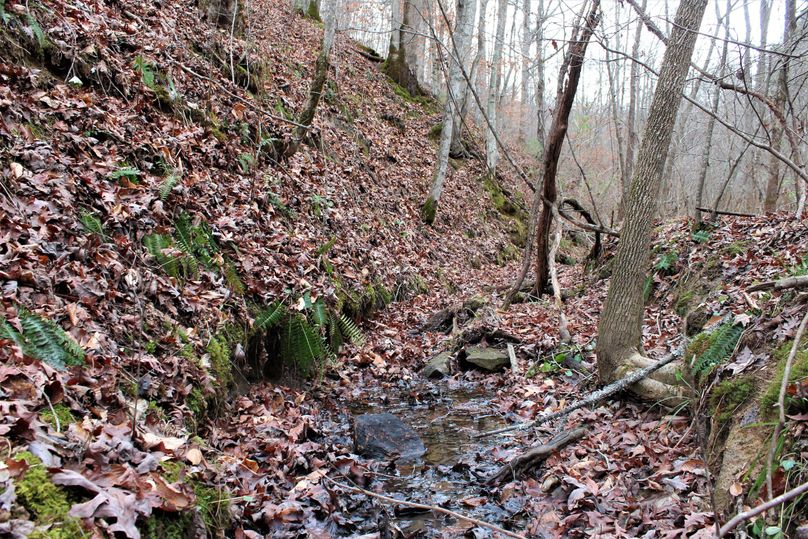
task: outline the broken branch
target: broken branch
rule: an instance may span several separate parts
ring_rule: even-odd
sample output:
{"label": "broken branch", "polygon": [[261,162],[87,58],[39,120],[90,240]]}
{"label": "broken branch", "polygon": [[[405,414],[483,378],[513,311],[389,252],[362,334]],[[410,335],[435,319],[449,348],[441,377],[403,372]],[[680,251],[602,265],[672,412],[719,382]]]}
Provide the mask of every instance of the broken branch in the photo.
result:
{"label": "broken branch", "polygon": [[770,290],[782,290],[801,287],[804,286],[808,286],[808,275],[803,276],[790,277],[774,281],[770,281],[755,285],[746,290],[750,292]]}
{"label": "broken branch", "polygon": [[654,372],[677,359],[678,354],[673,353],[646,367],[633,371],[624,377],[592,393],[585,398],[555,413],[540,417],[533,421],[518,424],[478,434],[473,437],[481,438],[516,430],[524,430],[531,427],[538,426],[557,419],[565,417],[576,410],[601,401],[623,390],[645,378]]}
{"label": "broken branch", "polygon": [[522,454],[516,457],[502,467],[486,481],[486,485],[496,485],[501,483],[510,476],[516,477],[537,466],[547,458],[554,452],[582,438],[587,430],[583,428],[577,428],[571,431],[566,431],[557,435],[548,442],[531,448]]}

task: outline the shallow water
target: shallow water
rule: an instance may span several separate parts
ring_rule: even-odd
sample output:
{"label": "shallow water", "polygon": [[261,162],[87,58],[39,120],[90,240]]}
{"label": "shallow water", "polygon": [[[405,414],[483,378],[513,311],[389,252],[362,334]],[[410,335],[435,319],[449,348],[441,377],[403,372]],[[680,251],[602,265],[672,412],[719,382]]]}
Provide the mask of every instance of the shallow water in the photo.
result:
{"label": "shallow water", "polygon": [[[490,403],[488,398],[475,385],[449,389],[444,384],[424,382],[421,386],[400,394],[385,394],[384,400],[356,402],[347,405],[352,415],[387,412],[394,414],[417,432],[427,448],[427,453],[418,461],[396,465],[395,469],[376,479],[373,484],[375,490],[400,499],[444,507],[457,512],[492,522],[519,521],[518,508],[511,510],[499,506],[483,483],[484,478],[497,469],[490,452],[502,438],[495,437],[478,440],[471,438],[476,434],[505,426],[508,424]],[[427,513],[415,513],[405,508],[399,508],[393,521],[403,532],[421,537],[440,536],[440,529],[457,523],[446,515]]]}

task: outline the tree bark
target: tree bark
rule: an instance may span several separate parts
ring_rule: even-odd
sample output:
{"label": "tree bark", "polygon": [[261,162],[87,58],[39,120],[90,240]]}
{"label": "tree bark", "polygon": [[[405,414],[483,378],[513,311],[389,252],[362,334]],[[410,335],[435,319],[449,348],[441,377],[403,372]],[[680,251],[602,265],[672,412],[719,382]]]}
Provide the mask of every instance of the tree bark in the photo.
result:
{"label": "tree bark", "polygon": [[449,155],[451,148],[454,122],[459,113],[459,101],[462,91],[464,81],[462,61],[463,57],[462,52],[466,47],[471,35],[476,5],[475,0],[457,0],[457,21],[454,32],[450,32],[451,54],[449,69],[448,93],[444,109],[443,122],[434,178],[429,194],[421,209],[421,218],[423,222],[431,225],[435,219],[447,172]]}
{"label": "tree bark", "polygon": [[[629,104],[626,125],[626,149],[622,179],[622,194],[620,207],[623,209],[622,213],[624,214],[624,206],[629,194],[630,182],[633,172],[637,139],[636,119],[639,76],[639,65],[635,62],[631,62],[630,70],[629,91]],[[641,20],[638,20],[631,54],[633,58],[638,58],[643,24]],[[642,6],[643,12],[646,8],[647,4],[647,0],[643,0]]]}
{"label": "tree bark", "polygon": [[[583,61],[589,40],[600,20],[600,0],[594,0],[579,38],[573,38],[567,56],[559,74],[559,89],[553,121],[549,133],[543,159],[543,183],[542,196],[545,205],[542,209],[537,232],[537,252],[536,285],[538,294],[542,294],[549,277],[549,235],[553,217],[551,207],[557,201],[557,184],[556,177],[559,158],[568,126],[568,120],[574,101],[581,73]],[[567,81],[563,85],[565,74]]]}
{"label": "tree bark", "polygon": [[[502,77],[502,71],[501,60],[508,4],[507,0],[499,0],[497,15],[496,33],[487,92],[487,115],[492,126],[497,126],[497,98]],[[498,158],[498,147],[493,129],[487,129],[486,134],[486,157],[489,173],[495,177]]]}
{"label": "tree bark", "polygon": [[324,31],[321,50],[316,62],[314,77],[311,84],[307,101],[298,119],[298,126],[294,129],[291,139],[286,145],[282,154],[287,159],[291,158],[297,151],[304,138],[308,133],[314,119],[319,102],[328,76],[330,52],[334,42],[336,29],[335,19],[336,15],[335,10],[336,6],[328,6],[322,5],[321,9],[324,25]]}
{"label": "tree bark", "polygon": [[[706,139],[702,156],[699,172],[697,179],[695,207],[703,206],[705,185],[707,175],[710,165],[710,154],[712,149],[715,126],[715,115],[718,113],[721,91],[720,87],[715,87],[711,107],[711,115],[708,120],[706,131]],[[728,53],[729,36],[729,16],[731,8],[730,0],[727,0],[726,11],[726,15],[724,19],[724,28],[725,38],[718,68],[720,74],[725,70]],[[693,217],[697,226],[701,223],[701,212],[693,211]],[[716,15],[717,19],[721,19],[718,4],[716,4]]]}
{"label": "tree bark", "polygon": [[[627,372],[652,362],[641,354],[642,323],[644,314],[643,285],[650,257],[650,237],[657,208],[659,187],[683,90],[697,35],[708,0],[682,0],[678,8],[654,95],[632,180],[626,216],[616,257],[615,266],[599,327],[597,350],[599,378],[603,384],[620,378]],[[675,369],[668,365],[655,373],[653,379],[647,378],[635,385],[633,390],[643,396],[662,400],[676,393]]]}
{"label": "tree bark", "polygon": [[392,29],[388,56],[382,67],[383,72],[411,95],[417,96],[425,94],[408,60],[413,56],[407,52],[407,46],[411,44],[413,32],[410,22],[412,9],[410,0],[393,0],[392,5],[391,17]]}

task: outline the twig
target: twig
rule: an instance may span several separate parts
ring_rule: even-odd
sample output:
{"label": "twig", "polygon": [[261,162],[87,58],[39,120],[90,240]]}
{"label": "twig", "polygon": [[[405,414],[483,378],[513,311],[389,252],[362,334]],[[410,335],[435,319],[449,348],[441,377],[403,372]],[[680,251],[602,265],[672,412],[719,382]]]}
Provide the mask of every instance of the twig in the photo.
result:
{"label": "twig", "polygon": [[518,424],[478,434],[474,438],[481,438],[516,430],[523,430],[565,417],[576,410],[601,401],[643,379],[655,371],[677,359],[678,354],[672,353],[664,358],[644,368],[633,371],[626,376],[594,392],[578,402],[550,415],[542,416],[533,421]]}
{"label": "twig", "polygon": [[511,370],[513,374],[519,374],[519,368],[518,361],[513,344],[509,343],[507,345],[507,350],[511,366]]}
{"label": "twig", "polygon": [[55,410],[53,406],[51,401],[46,392],[43,392],[43,395],[45,398],[56,423],[56,429],[57,433],[61,433],[61,424],[58,415]]}
{"label": "twig", "polygon": [[516,457],[502,467],[486,481],[486,485],[494,485],[502,483],[509,476],[515,477],[542,462],[554,452],[582,438],[586,432],[586,428],[577,428],[571,431],[564,431],[551,439],[549,442],[529,449],[522,454]]}
{"label": "twig", "polygon": [[504,529],[498,526],[437,506],[423,504],[401,500],[375,493],[361,488],[339,483],[324,475],[324,478],[337,487],[354,493],[361,494],[395,505],[402,505],[427,511],[432,511],[444,514],[460,520],[466,521],[480,527],[486,528],[506,536],[518,539],[526,539],[524,535],[518,534]]}
{"label": "twig", "polygon": [[808,311],[803,318],[795,336],[794,341],[785,365],[778,400],[779,413],[778,420],[773,433],[767,460],[767,468],[766,483],[770,501],[773,495],[772,474],[773,462],[777,447],[780,434],[785,425],[786,420],[785,399],[786,391],[789,383],[793,362],[808,324]]}
{"label": "twig", "polygon": [[748,288],[747,291],[751,292],[769,290],[781,290],[801,287],[804,286],[808,286],[808,275],[804,276],[799,276],[786,278],[775,281],[768,281]]}
{"label": "twig", "polygon": [[750,519],[759,514],[799,496],[808,491],[808,481],[783,494],[750,510],[738,514],[720,528],[715,535],[716,539],[720,539],[726,536],[741,523]]}

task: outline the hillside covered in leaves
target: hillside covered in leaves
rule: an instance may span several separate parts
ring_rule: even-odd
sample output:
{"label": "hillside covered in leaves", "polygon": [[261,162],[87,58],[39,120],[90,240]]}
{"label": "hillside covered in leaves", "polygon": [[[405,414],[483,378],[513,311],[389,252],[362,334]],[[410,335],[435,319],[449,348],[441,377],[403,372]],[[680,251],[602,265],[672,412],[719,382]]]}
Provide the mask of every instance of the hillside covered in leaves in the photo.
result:
{"label": "hillside covered in leaves", "polygon": [[[237,39],[205,19],[196,2],[8,0],[0,3],[0,436],[0,536],[64,539],[83,537],[379,537],[382,529],[395,532],[409,520],[342,486],[349,484],[385,493],[379,481],[398,473],[395,462],[377,462],[353,454],[349,417],[356,408],[400,403],[430,409],[458,388],[486,398],[483,412],[511,425],[560,408],[593,388],[594,341],[616,239],[597,263],[584,264],[581,233],[565,236],[560,274],[572,343],[560,347],[556,305],[525,292],[508,311],[497,310],[516,272],[524,241],[527,187],[505,167],[493,182],[477,159],[455,159],[434,227],[421,224],[418,213],[433,174],[439,105],[411,95],[384,76],[370,52],[342,36],[336,42],[330,75],[309,141],[289,160],[278,153],[306,99],[322,34],[321,23],[281,2],[257,1]],[[460,498],[423,487],[417,497],[531,536],[709,537],[713,520],[707,475],[721,465],[704,458],[703,445],[724,443],[720,429],[700,439],[684,410],[644,406],[626,398],[576,412],[568,421],[590,429],[583,441],[555,454],[535,474],[487,487],[480,481],[530,441],[528,431],[486,440],[451,465],[423,470],[473,486]],[[655,261],[648,274],[645,349],[661,357],[696,336],[692,377],[717,385],[763,368],[767,376],[745,380],[763,392],[794,332],[806,299],[793,293],[746,293],[753,283],[808,271],[808,231],[802,222],[773,214],[757,218],[723,218],[695,235],[683,219],[657,227]],[[419,372],[432,356],[448,350],[456,362],[466,323],[495,325],[514,347],[520,369],[497,374],[457,370],[445,382],[425,381]],[[693,413],[730,416],[747,401],[749,387],[728,387]],[[803,470],[805,447],[798,443],[779,470],[777,489],[795,482]],[[434,520],[424,534],[449,537],[485,533],[467,521]],[[426,327],[435,312],[472,301],[477,312],[442,327]],[[761,497],[757,476],[738,477],[727,487]],[[802,439],[805,417],[803,410],[789,436]],[[808,376],[808,357],[802,346],[798,376]],[[724,328],[720,338],[697,335],[714,326]],[[467,144],[481,144],[473,127]]]}

